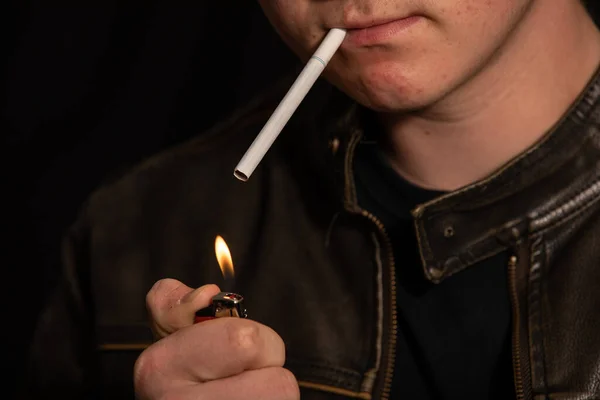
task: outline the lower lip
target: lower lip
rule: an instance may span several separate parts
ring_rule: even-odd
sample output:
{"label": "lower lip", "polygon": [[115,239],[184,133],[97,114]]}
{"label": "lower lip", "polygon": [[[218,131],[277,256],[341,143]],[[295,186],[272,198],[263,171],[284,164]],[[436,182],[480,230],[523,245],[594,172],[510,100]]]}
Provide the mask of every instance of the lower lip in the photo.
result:
{"label": "lower lip", "polygon": [[422,16],[413,16],[393,21],[383,24],[361,29],[349,29],[345,40],[345,44],[358,47],[363,46],[375,45],[386,41],[404,31],[421,20]]}

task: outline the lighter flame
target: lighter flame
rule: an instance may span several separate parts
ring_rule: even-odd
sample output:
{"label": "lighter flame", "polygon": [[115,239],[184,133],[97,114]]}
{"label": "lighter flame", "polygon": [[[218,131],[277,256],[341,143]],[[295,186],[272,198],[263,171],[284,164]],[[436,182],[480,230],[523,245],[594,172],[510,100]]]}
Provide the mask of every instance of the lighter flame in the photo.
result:
{"label": "lighter flame", "polygon": [[230,279],[234,278],[234,270],[232,258],[230,251],[225,241],[221,236],[217,236],[215,242],[215,249],[216,257],[224,278],[226,279]]}

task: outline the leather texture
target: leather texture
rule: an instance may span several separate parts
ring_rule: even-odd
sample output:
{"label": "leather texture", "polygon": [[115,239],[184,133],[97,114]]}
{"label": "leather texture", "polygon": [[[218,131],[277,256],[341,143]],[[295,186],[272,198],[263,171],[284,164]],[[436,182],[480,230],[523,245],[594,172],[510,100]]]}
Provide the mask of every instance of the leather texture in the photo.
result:
{"label": "leather texture", "polygon": [[[31,378],[22,397],[56,394],[61,398],[132,398],[132,366],[139,352],[152,341],[143,298],[155,281],[167,277],[181,280],[192,286],[223,282],[212,248],[215,236],[222,235],[231,249],[237,277],[234,290],[244,295],[250,317],[272,327],[283,337],[287,350],[287,365],[301,382],[303,399],[314,400],[347,398],[378,399],[387,397],[395,352],[395,304],[394,261],[382,226],[356,205],[352,175],[353,148],[361,136],[359,108],[327,84],[319,82],[249,181],[243,184],[232,177],[234,167],[281,97],[282,90],[253,104],[205,136],[156,156],[94,192],[65,241],[65,274],[63,284],[40,321],[32,351]],[[596,76],[566,115],[540,142],[485,180],[417,208],[413,213],[426,277],[439,285],[482,259],[507,249],[511,255],[511,297],[513,301],[513,348],[516,391],[524,399],[584,400],[600,398],[600,135],[600,78]],[[454,235],[444,235],[450,227]]]}

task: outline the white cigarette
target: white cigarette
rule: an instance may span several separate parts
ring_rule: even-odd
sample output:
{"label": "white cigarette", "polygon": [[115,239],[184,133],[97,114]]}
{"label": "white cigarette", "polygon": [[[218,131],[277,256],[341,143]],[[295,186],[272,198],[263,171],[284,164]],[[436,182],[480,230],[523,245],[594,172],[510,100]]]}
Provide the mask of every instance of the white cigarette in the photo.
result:
{"label": "white cigarette", "polygon": [[234,172],[234,176],[242,181],[247,181],[253,172],[309,91],[343,41],[347,31],[335,28],[329,31],[294,83],[271,116],[238,164]]}

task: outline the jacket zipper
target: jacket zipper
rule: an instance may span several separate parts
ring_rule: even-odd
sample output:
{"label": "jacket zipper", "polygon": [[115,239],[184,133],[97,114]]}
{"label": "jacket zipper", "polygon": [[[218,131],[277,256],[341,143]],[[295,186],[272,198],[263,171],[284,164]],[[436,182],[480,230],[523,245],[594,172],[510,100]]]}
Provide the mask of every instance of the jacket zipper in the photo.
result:
{"label": "jacket zipper", "polygon": [[518,400],[529,400],[532,398],[531,377],[529,361],[529,346],[528,339],[521,323],[521,316],[522,310],[520,306],[519,289],[517,285],[517,269],[519,260],[528,258],[524,255],[520,256],[512,255],[509,260],[508,270],[509,280],[509,287],[511,300],[513,321],[512,340],[512,352],[513,368],[516,396]]}
{"label": "jacket zipper", "polygon": [[391,315],[391,327],[388,340],[388,351],[387,355],[383,385],[381,397],[382,400],[388,400],[390,395],[393,379],[394,365],[396,356],[397,334],[397,312],[396,299],[397,295],[396,290],[396,278],[395,263],[392,244],[390,239],[382,222],[374,215],[364,210],[360,210],[361,214],[375,224],[379,231],[383,239],[386,250],[388,254],[388,258],[390,269],[390,299],[391,305],[390,309]]}
{"label": "jacket zipper", "polygon": [[509,260],[509,280],[513,320],[514,321],[512,335],[512,350],[513,368],[517,400],[525,400],[522,375],[522,369],[520,357],[520,316],[518,302],[518,295],[516,285],[516,269],[518,260],[516,256],[511,256]]}
{"label": "jacket zipper", "polygon": [[[383,387],[381,393],[381,400],[389,400],[393,380],[394,366],[396,356],[397,336],[397,307],[396,278],[395,263],[392,244],[390,239],[382,222],[373,214],[355,205],[352,207],[345,208],[350,212],[359,214],[371,221],[377,228],[383,240],[388,256],[390,271],[390,300],[391,304],[390,311],[390,318],[391,324],[388,341],[388,350],[383,383]],[[353,199],[352,203],[356,204],[356,193],[352,190],[354,187],[353,183],[352,158],[355,148],[358,144],[359,140],[362,135],[362,131],[356,131],[352,136],[345,159],[346,163],[345,169],[346,189],[346,199]]]}

